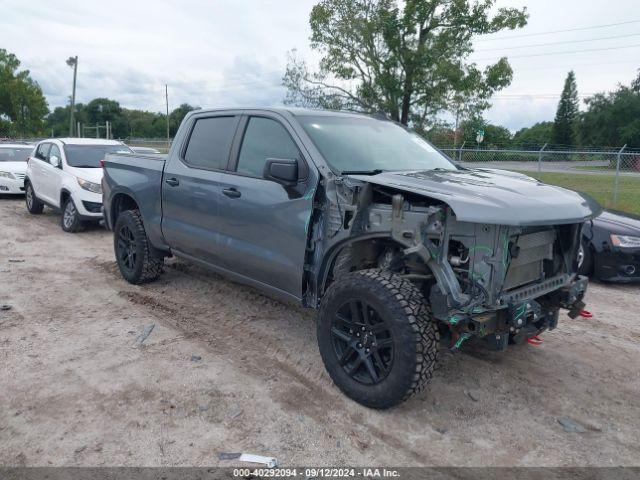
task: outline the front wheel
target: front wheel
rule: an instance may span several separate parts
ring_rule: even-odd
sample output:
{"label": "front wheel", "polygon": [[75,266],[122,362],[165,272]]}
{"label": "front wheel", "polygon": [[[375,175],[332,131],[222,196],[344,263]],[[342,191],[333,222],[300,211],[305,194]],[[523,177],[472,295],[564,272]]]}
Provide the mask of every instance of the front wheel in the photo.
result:
{"label": "front wheel", "polygon": [[71,197],[68,197],[65,201],[62,208],[61,227],[65,232],[74,233],[79,232],[82,228],[82,222],[78,211]]}
{"label": "front wheel", "polygon": [[346,274],[334,282],[323,297],[318,315],[317,336],[321,355],[326,368],[333,381],[347,396],[368,407],[384,409],[391,407],[405,400],[413,394],[422,391],[433,375],[437,351],[437,326],[430,317],[427,305],[422,294],[411,282],[387,271],[375,270],[364,270]]}
{"label": "front wheel", "polygon": [[118,218],[114,228],[114,249],[117,263],[122,276],[129,282],[133,284],[140,284],[154,280],[162,273],[163,257],[157,253],[151,244],[146,234],[140,213],[136,210],[129,210],[121,213]]}

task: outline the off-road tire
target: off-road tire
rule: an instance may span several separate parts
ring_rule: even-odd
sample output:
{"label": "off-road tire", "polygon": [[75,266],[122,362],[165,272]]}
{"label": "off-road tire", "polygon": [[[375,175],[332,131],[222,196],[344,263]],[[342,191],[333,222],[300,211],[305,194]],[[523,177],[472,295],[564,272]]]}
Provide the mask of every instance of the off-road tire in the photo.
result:
{"label": "off-road tire", "polygon": [[[71,197],[69,196],[65,201],[62,206],[61,215],[61,227],[63,231],[70,233],[75,233],[80,232],[83,228],[83,224],[76,206]],[[68,209],[72,209],[70,213],[67,212]],[[67,214],[71,216],[67,219]]]}
{"label": "off-road tire", "polygon": [[28,180],[25,184],[25,198],[27,209],[31,214],[43,214],[44,204],[37,199],[35,192],[30,182]]}
{"label": "off-road tire", "polygon": [[[435,321],[431,318],[429,308],[421,292],[410,282],[390,272],[375,269],[346,273],[332,283],[322,299],[318,314],[317,333],[319,348],[325,367],[333,381],[348,397],[368,407],[380,409],[389,408],[407,399],[412,395],[422,391],[431,379],[435,368],[437,353],[438,333]],[[352,378],[340,365],[337,352],[334,347],[331,330],[334,316],[345,303],[354,298],[362,299],[375,310],[386,317],[393,338],[394,354],[389,373],[377,384],[367,385]]]}
{"label": "off-road tire", "polygon": [[[163,268],[164,258],[151,244],[146,233],[139,210],[127,210],[120,214],[115,224],[114,231],[114,251],[119,269],[122,275],[129,283],[136,284],[146,283],[154,280],[158,278],[162,272]],[[123,257],[123,252],[119,244],[120,234],[126,227],[132,234],[133,238],[131,247],[134,249],[135,257],[133,264],[133,268],[127,268],[126,263]]]}

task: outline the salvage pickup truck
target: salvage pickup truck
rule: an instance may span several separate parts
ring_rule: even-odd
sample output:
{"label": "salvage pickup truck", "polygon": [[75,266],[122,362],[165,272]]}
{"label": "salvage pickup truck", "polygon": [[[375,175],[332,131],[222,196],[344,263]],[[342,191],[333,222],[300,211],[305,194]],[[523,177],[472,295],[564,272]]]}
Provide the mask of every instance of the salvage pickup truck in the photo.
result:
{"label": "salvage pickup truck", "polygon": [[490,348],[501,350],[555,328],[562,308],[574,319],[582,308],[588,280],[576,274],[582,224],[600,213],[600,206],[586,195],[544,184],[524,175],[499,170],[462,168],[418,135],[391,121],[353,113],[284,109],[229,109],[193,111],[185,118],[166,157],[125,154],[107,155],[104,164],[103,191],[104,219],[114,234],[115,257],[123,278],[134,284],[153,280],[161,274],[165,257],[174,255],[210,268],[229,278],[318,311],[317,336],[321,357],[334,383],[350,398],[372,408],[389,408],[423,389],[432,376],[439,347],[457,350],[468,340],[482,341]]}

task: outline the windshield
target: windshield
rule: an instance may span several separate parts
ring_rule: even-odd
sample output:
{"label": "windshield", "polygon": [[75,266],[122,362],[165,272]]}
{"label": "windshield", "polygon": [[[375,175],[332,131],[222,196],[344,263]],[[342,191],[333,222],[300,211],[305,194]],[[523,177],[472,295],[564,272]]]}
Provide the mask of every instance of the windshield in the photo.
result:
{"label": "windshield", "polygon": [[108,153],[134,153],[131,149],[124,145],[64,145],[67,163],[69,166],[83,168],[99,168],[101,159],[102,161]]}
{"label": "windshield", "polygon": [[331,167],[340,172],[355,171],[370,172],[379,170],[383,171],[404,170],[427,170],[440,169],[455,170],[456,168],[447,158],[422,138],[389,121],[363,117],[311,116],[298,116],[302,126]]}
{"label": "windshield", "polygon": [[0,147],[0,162],[26,162],[29,156],[33,150],[33,147]]}

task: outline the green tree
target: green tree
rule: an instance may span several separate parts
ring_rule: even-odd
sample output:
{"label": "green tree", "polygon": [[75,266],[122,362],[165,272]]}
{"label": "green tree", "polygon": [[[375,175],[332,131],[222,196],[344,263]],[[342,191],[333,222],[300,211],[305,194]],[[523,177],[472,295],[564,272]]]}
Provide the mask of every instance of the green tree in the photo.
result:
{"label": "green tree", "polygon": [[474,147],[477,143],[476,137],[479,130],[484,131],[484,138],[481,144],[482,148],[503,147],[508,147],[512,140],[512,134],[507,128],[491,124],[479,117],[475,117],[462,123],[460,127],[462,131],[462,138],[468,148]]}
{"label": "green tree", "polygon": [[557,145],[564,145],[571,146],[576,144],[576,121],[579,114],[579,103],[576,80],[574,72],[570,71],[567,75],[554,122],[553,133],[553,142]]}
{"label": "green tree", "polygon": [[580,143],[585,146],[621,146],[625,144],[630,148],[640,148],[640,73],[630,86],[620,85],[614,92],[604,93],[599,93],[584,100],[587,108],[579,117],[577,128]]}
{"label": "green tree", "polygon": [[[106,122],[109,121],[111,126],[111,130],[114,138],[125,138],[128,134],[128,126],[122,109],[120,105],[117,101],[105,98],[96,98],[87,103],[84,109],[86,117],[86,127],[104,127]],[[98,135],[103,138],[106,133],[102,129]],[[93,134],[88,136],[95,136],[95,131]]]}
{"label": "green tree", "polygon": [[519,147],[536,148],[541,148],[544,144],[552,142],[553,134],[553,130],[554,122],[538,122],[532,126],[523,128],[516,132],[513,138],[513,145]]}
{"label": "green tree", "polygon": [[472,41],[474,36],[522,27],[527,23],[526,9],[503,8],[493,9],[495,0],[322,0],[311,9],[311,47],[321,55],[318,72],[311,72],[306,63],[293,50],[282,83],[288,88],[285,103],[333,109],[348,109],[369,112],[383,112],[396,121],[420,127],[445,110],[469,110],[476,113],[488,107],[487,99],[496,91],[508,85],[512,77],[512,71],[505,57],[482,70],[467,60],[473,50]]}
{"label": "green tree", "polygon": [[38,83],[31,78],[28,70],[19,70],[20,62],[14,54],[9,53],[4,49],[0,49],[0,136],[19,136],[23,137],[35,135],[42,133],[44,126],[43,118],[48,112],[47,102]]}

